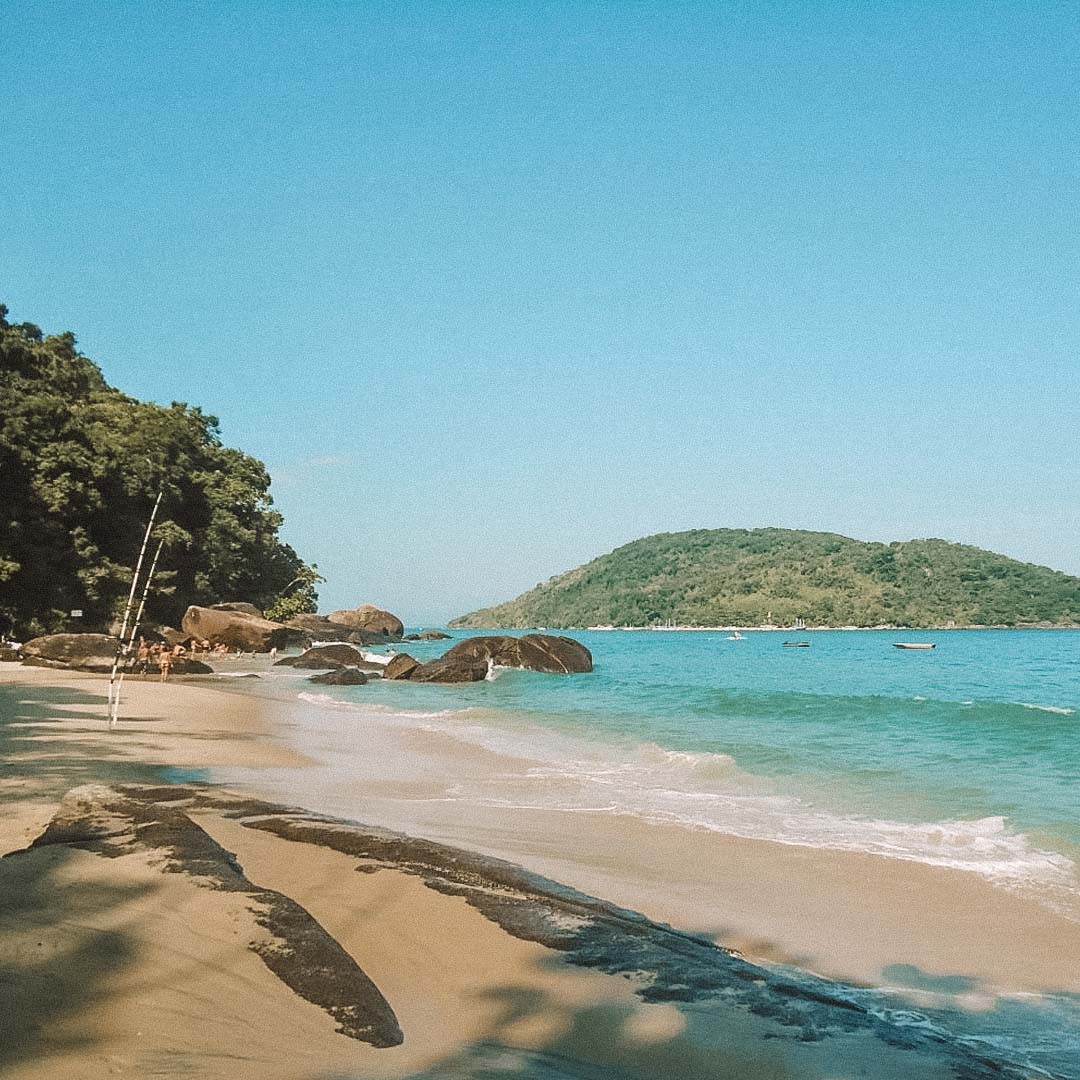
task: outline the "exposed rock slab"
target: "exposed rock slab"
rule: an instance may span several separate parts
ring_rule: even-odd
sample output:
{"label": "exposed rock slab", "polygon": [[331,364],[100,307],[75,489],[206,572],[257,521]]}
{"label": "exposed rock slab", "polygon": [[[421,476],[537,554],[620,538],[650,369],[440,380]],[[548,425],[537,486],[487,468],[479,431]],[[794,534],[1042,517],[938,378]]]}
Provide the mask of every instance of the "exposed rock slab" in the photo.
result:
{"label": "exposed rock slab", "polygon": [[120,644],[117,638],[102,634],[91,633],[87,634],[57,634],[38,637],[22,645],[20,651],[23,661],[30,665],[103,672],[110,672]]}
{"label": "exposed rock slab", "polygon": [[68,793],[50,824],[32,846],[70,845],[114,859],[141,851],[162,858],[164,871],[188,874],[201,887],[245,894],[254,906],[255,922],[269,933],[269,940],[250,941],[248,946],[284,984],[334,1018],[340,1033],[380,1048],[399,1045],[404,1039],[394,1011],[379,990],[345,950],[303,907],[279,892],[262,888],[248,880],[234,856],[219,845],[177,806],[158,803],[102,785],[88,785]]}
{"label": "exposed rock slab", "polygon": [[420,662],[406,653],[399,653],[392,658],[389,664],[383,668],[383,677],[388,680],[408,680],[416,670],[421,667]]}
{"label": "exposed rock slab", "polygon": [[457,683],[482,681],[488,674],[489,666],[486,660],[475,660],[457,657],[444,657],[422,664],[408,675],[409,681],[422,682]]}
{"label": "exposed rock slab", "polygon": [[334,621],[324,616],[312,614],[301,614],[288,619],[285,625],[293,629],[304,632],[309,641],[330,641],[360,644],[384,644],[390,640],[384,633],[361,629],[355,626]]}

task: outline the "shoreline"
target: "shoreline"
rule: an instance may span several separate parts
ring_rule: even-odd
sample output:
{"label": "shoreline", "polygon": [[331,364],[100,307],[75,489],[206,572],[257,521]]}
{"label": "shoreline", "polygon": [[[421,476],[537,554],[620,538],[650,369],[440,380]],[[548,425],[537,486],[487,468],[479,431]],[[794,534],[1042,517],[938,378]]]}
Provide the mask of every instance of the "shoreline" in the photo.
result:
{"label": "shoreline", "polygon": [[[520,1054],[546,1054],[554,1044],[600,1070],[639,1060],[645,1046],[656,1075],[721,1076],[700,1049],[722,1037],[740,1048],[742,1075],[781,1076],[798,1060],[797,1075],[831,1075],[868,1052],[878,1075],[951,1075],[951,1065],[916,1047],[888,1066],[872,1033],[837,1032],[808,1056],[774,1036],[744,1009],[714,1015],[715,1004],[680,1011],[673,1003],[647,1002],[623,975],[577,967],[549,943],[527,942],[478,913],[458,946],[468,969],[451,979],[437,961],[450,927],[462,918],[460,889],[441,870],[425,885],[392,861],[361,874],[347,853],[250,827],[224,807],[207,806],[187,814],[209,839],[234,853],[253,883],[293,897],[345,946],[394,1008],[406,1036],[403,1048],[375,1050],[339,1035],[318,1005],[286,996],[249,949],[235,944],[216,981],[200,974],[207,1001],[240,994],[229,1015],[263,1009],[268,996],[283,1010],[303,1014],[301,1064],[284,1077],[364,1067],[364,1076],[411,1076],[471,1052],[488,1037]],[[576,817],[571,827],[556,814],[524,831],[495,814],[485,824],[445,817],[431,828],[475,860],[499,854],[587,897],[597,896],[737,949],[751,960],[786,963],[856,982],[873,983],[889,954],[894,977],[914,995],[942,996],[973,1009],[992,1008],[1004,974],[1009,993],[1080,992],[1080,929],[985,883],[972,891],[969,875],[849,853],[836,856],[725,836],[711,844],[711,865],[724,867],[718,903],[715,877],[670,829]],[[318,768],[290,743],[289,705],[215,684],[127,682],[120,731],[106,731],[102,677],[2,665],[0,693],[16,710],[2,728],[6,762],[0,793],[9,810],[0,829],[0,854],[24,848],[46,830],[67,790],[87,783],[140,785],[161,797],[161,782],[199,779],[203,770],[253,769],[256,778],[244,790],[269,792],[277,803],[306,803],[301,783],[291,799],[256,774],[317,778]],[[54,845],[0,861],[0,873],[21,874],[36,861],[64,859],[50,869],[80,894],[108,893],[120,879],[204,912],[208,927],[222,926],[221,898],[160,874],[161,852],[103,859],[85,850]],[[17,1080],[73,1076],[113,1055],[119,1061],[137,1045],[125,1019],[131,996],[111,975],[60,1026],[95,1024],[103,1029],[93,1054],[42,1032],[35,1057],[12,1062]],[[177,1023],[177,987],[153,980],[162,1005],[159,1053],[182,1053],[206,1076],[217,1076],[206,1046],[228,1038],[248,1056],[235,1075],[276,1075],[270,1056],[282,1043],[258,1025],[257,1038]],[[139,940],[132,966],[146,979],[155,964],[173,973],[180,962],[158,937],[132,928],[159,926],[161,909],[133,898],[121,924]],[[348,816],[373,822],[345,829],[369,839],[401,813],[389,782],[367,792]],[[509,979],[540,995],[546,1007],[492,1036],[492,1016],[506,1016],[506,999],[492,993]],[[639,1038],[616,1039],[596,1014],[592,1033],[578,1029],[585,1001],[604,1001]],[[52,930],[69,936],[71,903],[60,889]],[[714,912],[726,905],[727,922],[692,917],[708,894]],[[7,905],[0,913],[18,931],[26,916]],[[957,922],[957,889],[961,897],[978,896]],[[387,940],[359,931],[374,918]],[[235,927],[248,917],[234,905],[226,919]],[[206,1024],[206,1004],[184,1005]],[[230,935],[211,932],[216,948],[224,949]]]}

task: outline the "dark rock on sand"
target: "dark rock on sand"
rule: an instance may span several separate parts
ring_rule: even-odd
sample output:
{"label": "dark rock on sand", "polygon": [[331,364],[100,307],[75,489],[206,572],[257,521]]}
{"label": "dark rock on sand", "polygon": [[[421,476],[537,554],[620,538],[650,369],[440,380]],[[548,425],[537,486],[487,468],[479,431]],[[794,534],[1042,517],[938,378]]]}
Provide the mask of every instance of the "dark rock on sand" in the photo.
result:
{"label": "dark rock on sand", "polygon": [[389,663],[383,670],[383,677],[388,680],[407,680],[411,678],[413,673],[421,666],[420,662],[405,652],[394,656]]}
{"label": "dark rock on sand", "polygon": [[375,1047],[398,1046],[404,1037],[390,1003],[351,956],[304,907],[282,893],[259,886],[247,879],[236,859],[178,807],[147,802],[103,786],[89,785],[68,792],[47,829],[31,844],[31,849],[70,844],[110,859],[144,851],[162,862],[167,872],[187,874],[195,887],[242,895],[256,914],[256,922],[265,932],[246,944],[278,979],[299,996],[324,1010],[336,1022],[339,1033]]}
{"label": "dark rock on sand", "polygon": [[368,680],[368,676],[358,668],[353,666],[345,666],[322,674],[311,676],[307,681],[324,685],[364,685]]}
{"label": "dark rock on sand", "polygon": [[519,638],[505,635],[482,636],[465,639],[448,650],[444,659],[491,660],[499,666],[522,668],[551,673],[585,673],[593,670],[592,657],[587,648],[569,637],[541,634],[529,634]]}
{"label": "dark rock on sand", "polygon": [[444,657],[421,665],[410,674],[410,681],[424,682],[455,683],[482,681],[487,675],[489,668],[486,660],[474,660],[466,658]]}
{"label": "dark rock on sand", "polygon": [[[185,656],[173,658],[171,671],[172,675],[193,675],[214,674],[214,669],[202,662]],[[155,671],[152,666],[150,672]]]}
{"label": "dark rock on sand", "polygon": [[23,660],[29,666],[42,666],[94,671],[110,671],[120,643],[117,638],[102,634],[55,634],[35,638],[21,646],[20,653]]}
{"label": "dark rock on sand", "polygon": [[212,610],[231,611],[249,615],[259,618],[265,618],[264,613],[254,605],[246,602],[229,602],[210,605]]}
{"label": "dark rock on sand", "polygon": [[18,649],[6,646],[0,647],[0,662],[17,662],[21,659]]}
{"label": "dark rock on sand", "polygon": [[445,640],[450,639],[451,635],[439,631],[429,630],[411,634],[405,636],[403,640],[412,641]]}
{"label": "dark rock on sand", "polygon": [[355,609],[344,609],[333,612],[328,616],[330,621],[341,623],[359,629],[383,634],[393,640],[401,640],[404,630],[403,622],[391,613],[366,603]]}
{"label": "dark rock on sand", "polygon": [[199,640],[207,640],[212,644],[222,643],[231,648],[242,651],[267,652],[274,648],[283,648],[296,640],[296,632],[280,624],[242,612],[195,606],[190,606],[183,617],[182,628],[185,636]]}

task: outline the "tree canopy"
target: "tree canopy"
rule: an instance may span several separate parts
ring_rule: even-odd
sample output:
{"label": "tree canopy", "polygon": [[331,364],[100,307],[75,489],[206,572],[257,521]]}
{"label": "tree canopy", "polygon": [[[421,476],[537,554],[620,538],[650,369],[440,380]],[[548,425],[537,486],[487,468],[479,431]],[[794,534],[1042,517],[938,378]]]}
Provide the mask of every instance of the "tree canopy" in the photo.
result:
{"label": "tree canopy", "polygon": [[302,601],[314,611],[316,574],[278,534],[283,518],[273,507],[266,467],[253,457],[222,445],[217,418],[183,402],[164,406],[138,401],[109,386],[95,363],[78,352],[73,333],[46,335],[33,323],[9,324],[7,308],[0,304],[0,631],[24,635],[70,627],[69,611],[81,608],[85,628],[106,626],[123,607],[148,519],[159,490],[164,492],[154,538],[165,541],[147,615],[176,624],[187,605],[241,599],[269,608],[297,580],[305,582]]}
{"label": "tree canopy", "polygon": [[798,618],[819,626],[1077,625],[1080,621],[1080,579],[970,546],[932,539],[870,544],[835,534],[783,529],[718,529],[659,534],[637,540],[540,585],[512,601],[463,616],[450,625],[477,627],[580,627],[592,625],[643,626],[666,623],[695,626],[792,625]]}

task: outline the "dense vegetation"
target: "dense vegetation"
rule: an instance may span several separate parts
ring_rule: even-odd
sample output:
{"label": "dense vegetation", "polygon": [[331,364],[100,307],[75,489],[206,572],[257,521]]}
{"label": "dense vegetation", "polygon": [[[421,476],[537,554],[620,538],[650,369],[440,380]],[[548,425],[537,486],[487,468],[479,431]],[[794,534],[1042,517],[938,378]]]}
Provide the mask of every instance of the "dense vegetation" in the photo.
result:
{"label": "dense vegetation", "polygon": [[[276,535],[283,519],[272,507],[267,470],[258,460],[221,444],[217,419],[181,402],[167,407],[137,401],[108,386],[96,364],[78,352],[72,333],[45,336],[34,324],[9,325],[6,308],[0,304],[0,632],[22,636],[62,628],[103,628],[124,608],[133,568],[157,492],[165,490],[155,537],[165,542],[147,614],[174,625],[188,604],[243,599],[268,608],[283,599],[314,611],[316,572]],[[68,617],[73,608],[85,612],[78,624]]]}
{"label": "dense vegetation", "polygon": [[932,539],[885,544],[860,542],[835,534],[781,529],[722,529],[660,534],[635,541],[535,588],[512,601],[458,618],[451,625],[474,627],[582,627],[592,625],[639,626],[661,624],[716,626],[791,625],[798,619],[820,626],[1074,625],[1080,622],[1080,579],[973,547]]}

